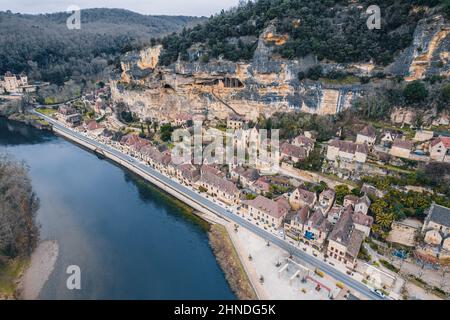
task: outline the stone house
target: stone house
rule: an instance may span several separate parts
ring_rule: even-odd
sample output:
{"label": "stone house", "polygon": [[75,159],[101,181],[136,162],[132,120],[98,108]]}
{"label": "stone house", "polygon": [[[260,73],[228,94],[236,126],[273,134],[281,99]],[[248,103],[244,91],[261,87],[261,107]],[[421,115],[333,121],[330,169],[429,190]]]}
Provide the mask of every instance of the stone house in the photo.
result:
{"label": "stone house", "polygon": [[284,219],[288,213],[288,209],[282,201],[275,201],[260,195],[255,198],[256,199],[243,201],[243,205],[247,208],[247,217],[253,219],[264,226],[277,229],[282,225]]}
{"label": "stone house", "polygon": [[355,213],[356,212],[357,212],[367,215],[368,211],[370,207],[371,203],[370,199],[365,195],[364,196],[358,199],[354,206]]}
{"label": "stone house", "polygon": [[396,157],[408,159],[410,158],[410,154],[413,147],[413,143],[409,141],[397,138],[394,142],[390,151],[391,155]]}
{"label": "stone house", "polygon": [[200,172],[199,168],[192,164],[188,163],[185,164],[177,165],[175,174],[178,179],[183,183],[186,185],[190,186],[194,186],[196,182],[200,179]]}
{"label": "stone house", "polygon": [[259,177],[258,170],[249,168],[247,169],[241,166],[238,166],[233,169],[230,172],[231,179],[235,182],[239,182],[243,188],[250,188],[253,183],[260,178]]}
{"label": "stone house", "polygon": [[351,162],[365,163],[369,152],[369,147],[365,144],[357,144],[350,141],[344,141],[335,139],[330,141],[327,148],[327,152],[326,156],[327,160],[332,161],[343,161],[353,163]]}
{"label": "stone house", "polygon": [[320,208],[317,208],[308,220],[304,227],[304,231],[302,240],[305,244],[309,245],[318,250],[321,250],[324,245],[326,240],[329,233],[332,229],[332,224],[327,220],[325,215]]}
{"label": "stone house", "polygon": [[425,244],[421,250],[441,261],[448,261],[450,258],[450,209],[433,203],[429,209],[422,229]]}
{"label": "stone house", "polygon": [[443,162],[450,162],[450,137],[439,137],[433,140],[432,140],[429,147],[430,157],[433,160]]}
{"label": "stone house", "polygon": [[202,171],[200,179],[197,181],[196,185],[198,189],[203,188],[208,195],[212,196],[221,201],[229,205],[234,205],[239,203],[240,194],[239,190],[234,183],[222,177],[207,171]]}
{"label": "stone house", "polygon": [[304,229],[309,217],[311,209],[307,205],[299,210],[286,216],[284,223],[284,228],[287,235],[293,238],[298,239],[303,235]]}
{"label": "stone house", "polygon": [[331,189],[326,189],[320,193],[318,203],[324,212],[328,212],[330,210],[334,203],[335,197],[335,191]]}
{"label": "stone house", "polygon": [[309,154],[314,148],[315,141],[312,138],[304,136],[305,135],[300,135],[298,136],[292,140],[291,144],[298,147],[302,147],[306,149],[308,154],[309,156]]}
{"label": "stone house", "polygon": [[315,193],[301,188],[297,188],[290,194],[289,198],[289,202],[293,210],[297,210],[305,206],[312,208],[316,202],[317,201],[317,197]]}
{"label": "stone house", "polygon": [[372,127],[374,126],[368,125],[362,131],[357,134],[356,143],[359,144],[366,144],[371,147],[375,144],[376,138],[377,136],[375,128]]}
{"label": "stone house", "polygon": [[305,160],[308,156],[308,152],[306,148],[298,146],[293,145],[286,142],[286,143],[282,144],[280,151],[281,157],[283,161],[287,161],[292,163],[296,163],[302,160]]}
{"label": "stone house", "polygon": [[245,123],[243,118],[235,114],[232,114],[228,117],[227,122],[227,129],[237,130],[242,129],[243,129],[244,123]]}
{"label": "stone house", "polygon": [[355,269],[357,265],[357,257],[365,236],[364,233],[356,228],[353,221],[351,208],[349,207],[344,212],[338,222],[333,228],[328,239],[327,256],[337,262],[341,263],[350,269]]}

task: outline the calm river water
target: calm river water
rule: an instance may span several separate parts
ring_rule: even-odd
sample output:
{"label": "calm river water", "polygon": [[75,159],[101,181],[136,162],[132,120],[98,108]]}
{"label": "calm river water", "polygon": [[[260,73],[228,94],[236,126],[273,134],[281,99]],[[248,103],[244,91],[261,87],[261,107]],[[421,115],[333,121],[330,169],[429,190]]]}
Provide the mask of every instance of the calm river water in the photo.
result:
{"label": "calm river water", "polygon": [[[60,252],[54,272],[40,294],[41,299],[235,299],[221,271],[209,246],[205,225],[192,216],[184,206],[122,168],[87,151],[61,138],[18,123],[0,118],[0,152],[7,152],[17,159],[25,161],[29,167],[32,183],[41,203],[38,215],[42,239],[54,239],[59,242]],[[78,265],[81,269],[81,290],[69,291],[66,286],[67,277],[66,270],[69,265]]]}

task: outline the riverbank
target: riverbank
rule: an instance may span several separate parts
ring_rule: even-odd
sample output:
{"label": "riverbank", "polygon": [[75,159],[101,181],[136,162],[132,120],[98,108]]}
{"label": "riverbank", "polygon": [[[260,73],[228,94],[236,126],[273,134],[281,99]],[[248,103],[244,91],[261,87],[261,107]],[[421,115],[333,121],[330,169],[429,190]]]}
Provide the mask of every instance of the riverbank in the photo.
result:
{"label": "riverbank", "polygon": [[213,224],[209,233],[210,244],[218,262],[225,274],[225,276],[232,290],[240,300],[256,300],[258,297],[245,270],[242,262],[226,228],[219,224]]}
{"label": "riverbank", "polygon": [[34,300],[38,298],[40,292],[49,278],[54,269],[59,252],[59,246],[57,242],[48,240],[41,242],[33,253],[30,261],[29,268],[27,268],[20,280],[17,289],[17,296],[19,299],[30,300]]}

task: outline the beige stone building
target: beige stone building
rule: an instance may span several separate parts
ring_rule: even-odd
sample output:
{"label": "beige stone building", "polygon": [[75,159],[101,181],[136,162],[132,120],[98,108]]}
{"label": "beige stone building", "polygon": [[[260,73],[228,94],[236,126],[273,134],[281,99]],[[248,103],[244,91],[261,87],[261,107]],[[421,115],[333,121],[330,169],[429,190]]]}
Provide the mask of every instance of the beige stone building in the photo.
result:
{"label": "beige stone building", "polygon": [[332,161],[343,161],[353,163],[351,162],[365,163],[369,152],[369,147],[365,144],[357,144],[350,141],[344,141],[335,139],[330,141],[327,148],[327,152],[326,156],[327,160]]}
{"label": "beige stone building", "polygon": [[355,269],[357,265],[357,257],[364,239],[365,235],[363,231],[357,229],[354,224],[352,215],[352,211],[350,207],[348,207],[332,230],[328,239],[327,254],[329,258],[344,265],[350,269]]}
{"label": "beige stone building", "polygon": [[390,155],[401,158],[409,159],[410,157],[411,151],[413,147],[413,143],[409,141],[400,139],[396,139],[394,142],[390,151]]}
{"label": "beige stone building", "polygon": [[263,226],[272,228],[277,229],[282,225],[284,219],[288,213],[288,209],[281,199],[277,201],[272,200],[260,195],[255,198],[256,199],[243,201],[243,204],[247,212],[246,217],[254,220],[258,223]]}
{"label": "beige stone building", "polygon": [[234,205],[239,203],[240,194],[239,190],[234,183],[222,177],[207,171],[202,170],[200,179],[196,183],[198,189],[205,190],[208,195],[212,196],[225,203],[229,205]]}
{"label": "beige stone building", "polygon": [[359,144],[366,144],[371,147],[375,144],[377,135],[375,128],[372,127],[374,126],[368,125],[362,131],[357,134],[356,143]]}
{"label": "beige stone building", "polygon": [[317,197],[315,193],[301,188],[296,188],[291,194],[289,198],[289,202],[293,210],[297,210],[306,206],[312,208],[316,202],[317,201]]}
{"label": "beige stone building", "polygon": [[433,203],[429,209],[422,229],[422,233],[424,237],[424,244],[419,251],[439,260],[446,260],[450,258],[450,209]]}
{"label": "beige stone building", "polygon": [[433,160],[443,162],[450,162],[450,137],[439,137],[433,140],[432,140],[429,147],[430,157]]}

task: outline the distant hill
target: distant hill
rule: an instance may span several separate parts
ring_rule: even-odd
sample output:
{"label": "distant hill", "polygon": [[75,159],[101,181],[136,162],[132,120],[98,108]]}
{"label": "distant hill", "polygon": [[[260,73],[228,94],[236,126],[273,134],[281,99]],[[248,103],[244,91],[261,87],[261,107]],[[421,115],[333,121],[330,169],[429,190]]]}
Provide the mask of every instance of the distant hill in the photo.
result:
{"label": "distant hill", "polygon": [[120,9],[86,9],[81,12],[81,30],[69,30],[66,26],[66,21],[70,14],[66,13],[42,14],[38,15],[16,14],[9,12],[0,12],[0,75],[9,70],[15,73],[26,72],[35,80],[51,81],[59,84],[70,78],[86,79],[107,69],[106,67],[117,62],[116,58],[122,53],[148,45],[152,39],[180,30],[184,27],[191,27],[203,21],[203,18],[180,16],[150,16]]}

